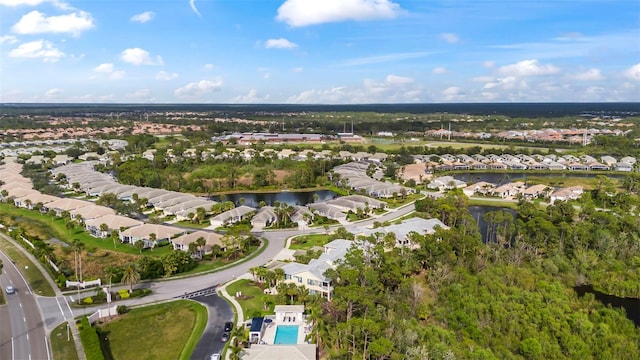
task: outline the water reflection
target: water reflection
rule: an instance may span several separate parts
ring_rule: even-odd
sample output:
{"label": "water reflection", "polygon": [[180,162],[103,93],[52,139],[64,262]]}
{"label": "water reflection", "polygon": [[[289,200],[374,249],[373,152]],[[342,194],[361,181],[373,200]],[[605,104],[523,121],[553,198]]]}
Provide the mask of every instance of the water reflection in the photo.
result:
{"label": "water reflection", "polygon": [[594,294],[596,300],[601,301],[605,306],[620,307],[626,311],[626,317],[633,321],[636,327],[640,327],[640,299],[630,298],[623,298],[603,293],[593,289],[592,285],[583,285],[581,286],[576,286],[574,289],[578,295],[581,297],[588,293]]}
{"label": "water reflection", "polygon": [[250,192],[211,196],[211,199],[215,201],[221,201],[223,196],[225,201],[232,201],[234,204],[239,205],[241,201],[240,199],[244,199],[244,205],[252,207],[258,207],[263,200],[267,205],[272,205],[276,202],[283,203],[290,205],[306,205],[314,202],[314,194],[318,194],[318,201],[322,201],[334,199],[339,196],[335,192],[328,190],[316,190],[315,191],[289,192],[252,193]]}

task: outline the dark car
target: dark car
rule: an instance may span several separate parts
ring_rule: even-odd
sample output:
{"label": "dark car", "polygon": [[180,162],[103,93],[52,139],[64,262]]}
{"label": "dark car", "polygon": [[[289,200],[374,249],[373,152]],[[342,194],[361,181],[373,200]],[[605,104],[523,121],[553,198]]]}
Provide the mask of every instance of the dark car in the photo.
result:
{"label": "dark car", "polygon": [[226,332],[222,334],[221,341],[224,342],[228,341],[229,337],[229,334],[230,333]]}
{"label": "dark car", "polygon": [[224,327],[224,331],[226,332],[230,332],[233,328],[233,324],[234,326],[233,322],[225,322]]}

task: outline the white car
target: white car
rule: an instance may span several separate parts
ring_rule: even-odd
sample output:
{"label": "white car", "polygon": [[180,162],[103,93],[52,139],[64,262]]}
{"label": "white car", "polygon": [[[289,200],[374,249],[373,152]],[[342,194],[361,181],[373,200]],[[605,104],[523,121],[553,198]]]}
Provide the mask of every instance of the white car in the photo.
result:
{"label": "white car", "polygon": [[15,288],[12,286],[8,286],[5,288],[5,292],[8,294],[14,294],[15,292]]}
{"label": "white car", "polygon": [[211,355],[210,360],[219,360],[221,359],[221,355],[219,353],[215,353]]}

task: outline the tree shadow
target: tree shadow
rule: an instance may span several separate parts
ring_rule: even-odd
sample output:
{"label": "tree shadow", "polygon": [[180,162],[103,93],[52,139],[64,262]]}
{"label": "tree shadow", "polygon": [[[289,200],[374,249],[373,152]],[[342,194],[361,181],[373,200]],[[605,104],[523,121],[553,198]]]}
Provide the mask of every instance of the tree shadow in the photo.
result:
{"label": "tree shadow", "polygon": [[98,327],[97,326],[96,331],[100,341],[100,347],[105,360],[114,360],[114,358],[111,349],[109,339],[110,331],[106,331],[102,329]]}

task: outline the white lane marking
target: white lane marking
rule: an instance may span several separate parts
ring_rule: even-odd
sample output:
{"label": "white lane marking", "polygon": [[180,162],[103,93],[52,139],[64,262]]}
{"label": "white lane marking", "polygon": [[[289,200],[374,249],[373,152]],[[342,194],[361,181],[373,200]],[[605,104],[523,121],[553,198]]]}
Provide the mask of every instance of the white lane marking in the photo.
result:
{"label": "white lane marking", "polygon": [[28,341],[29,339],[29,335],[27,332],[26,337]]}
{"label": "white lane marking", "polygon": [[19,302],[19,306],[22,308],[23,307],[21,302],[20,304]]}
{"label": "white lane marking", "polygon": [[65,297],[65,304],[66,304],[68,309],[70,313],[70,318],[73,318],[73,312],[71,308],[70,307],[69,303],[66,299]]}
{"label": "white lane marking", "polygon": [[63,310],[58,297],[56,297],[56,302],[59,308],[59,309],[61,312],[65,321],[67,320],[67,318]]}
{"label": "white lane marking", "polygon": [[50,360],[51,358],[49,346],[48,339],[46,335],[44,337],[45,341],[45,345],[47,353],[47,359]]}
{"label": "white lane marking", "polygon": [[15,358],[15,351],[14,342],[14,338],[12,335],[11,340],[11,346],[12,360],[16,359]]}
{"label": "white lane marking", "polygon": [[23,317],[24,322],[26,323],[27,321],[26,322],[26,317]]}
{"label": "white lane marking", "polygon": [[15,268],[22,279],[26,285],[28,290],[27,294],[32,291],[29,284],[24,277],[22,273],[18,268],[16,264],[12,262],[13,267]]}

